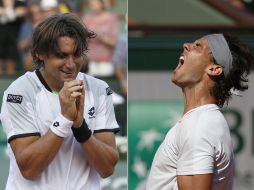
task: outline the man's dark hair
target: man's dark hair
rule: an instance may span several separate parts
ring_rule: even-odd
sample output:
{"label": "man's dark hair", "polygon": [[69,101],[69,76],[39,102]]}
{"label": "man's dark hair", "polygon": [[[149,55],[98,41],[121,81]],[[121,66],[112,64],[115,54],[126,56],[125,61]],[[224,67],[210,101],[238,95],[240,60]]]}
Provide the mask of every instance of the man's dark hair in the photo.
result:
{"label": "man's dark hair", "polygon": [[216,104],[220,107],[223,107],[223,105],[228,103],[228,101],[231,97],[232,93],[231,89],[234,90],[243,91],[247,89],[248,89],[248,78],[247,78],[250,73],[251,67],[254,62],[253,52],[243,43],[237,38],[237,37],[229,35],[224,35],[230,49],[233,59],[232,63],[232,67],[228,75],[226,76],[223,74],[217,77],[213,77],[213,79],[216,83],[212,90],[212,94],[214,95],[216,100]]}
{"label": "man's dark hair", "polygon": [[94,33],[88,30],[83,24],[79,17],[72,13],[68,13],[64,14],[57,14],[50,17],[46,19],[37,26],[33,34],[31,52],[36,68],[40,68],[44,63],[39,59],[38,55],[47,55],[45,56],[54,55],[59,55],[58,39],[61,37],[69,37],[75,39],[76,46],[75,55],[79,56],[84,55],[88,48],[88,40],[94,37]]}

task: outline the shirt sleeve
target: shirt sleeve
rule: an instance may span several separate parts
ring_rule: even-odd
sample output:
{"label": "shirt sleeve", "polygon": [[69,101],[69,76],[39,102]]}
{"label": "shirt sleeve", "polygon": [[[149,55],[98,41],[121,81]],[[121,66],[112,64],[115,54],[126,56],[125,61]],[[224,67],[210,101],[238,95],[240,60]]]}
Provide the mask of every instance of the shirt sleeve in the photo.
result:
{"label": "shirt sleeve", "polygon": [[116,121],[114,109],[112,99],[112,93],[113,93],[109,86],[105,83],[104,84],[100,90],[100,94],[98,98],[98,103],[96,121],[96,126],[94,131],[95,133],[100,132],[112,132],[116,133],[119,131],[119,127]]}
{"label": "shirt sleeve", "polygon": [[29,100],[28,96],[24,93],[13,90],[8,90],[4,93],[3,100],[2,108],[1,112],[2,116],[2,124],[5,132],[7,136],[8,142],[16,138],[30,136],[40,136],[40,131],[36,128],[35,123],[35,118],[33,106],[31,102]]}
{"label": "shirt sleeve", "polygon": [[[206,120],[200,121],[203,119],[198,119],[201,120],[197,122],[194,127],[192,127],[193,131],[180,131],[181,135],[180,142],[178,143],[179,149],[179,158],[177,164],[177,175],[187,175],[204,174],[213,173],[214,169],[215,149],[213,145],[214,144],[209,136],[209,132],[207,131],[210,127]],[[184,126],[185,129],[191,126]]]}

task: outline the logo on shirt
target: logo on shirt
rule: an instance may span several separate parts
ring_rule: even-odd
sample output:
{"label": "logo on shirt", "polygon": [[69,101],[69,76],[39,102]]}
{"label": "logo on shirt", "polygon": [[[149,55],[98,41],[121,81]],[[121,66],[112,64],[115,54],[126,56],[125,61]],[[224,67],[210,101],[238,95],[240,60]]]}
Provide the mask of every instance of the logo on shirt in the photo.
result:
{"label": "logo on shirt", "polygon": [[16,103],[21,104],[23,99],[23,96],[19,95],[8,94],[7,98],[7,102]]}
{"label": "logo on shirt", "polygon": [[90,115],[89,118],[89,119],[94,118],[95,118],[94,114],[95,112],[95,108],[93,106],[91,109],[90,107],[88,114]]}
{"label": "logo on shirt", "polygon": [[106,91],[107,96],[111,95],[113,92],[109,86],[108,88],[107,86]]}
{"label": "logo on shirt", "polygon": [[54,128],[55,127],[58,127],[60,125],[59,122],[58,123],[57,121],[53,123]]}

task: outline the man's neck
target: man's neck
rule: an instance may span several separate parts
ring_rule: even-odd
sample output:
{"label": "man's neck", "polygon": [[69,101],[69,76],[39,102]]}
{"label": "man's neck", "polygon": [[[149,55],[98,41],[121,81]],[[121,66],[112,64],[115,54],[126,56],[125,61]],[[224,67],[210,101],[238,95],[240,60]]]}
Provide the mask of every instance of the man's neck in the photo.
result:
{"label": "man's neck", "polygon": [[43,78],[47,84],[49,88],[50,88],[52,92],[59,92],[61,90],[62,86],[58,85],[61,83],[54,81],[56,80],[53,80],[51,76],[47,76],[45,72],[44,73],[44,68],[41,68],[40,71]]}
{"label": "man's neck", "polygon": [[203,105],[210,104],[216,104],[216,100],[215,99],[212,95],[208,86],[204,85],[196,85],[194,86],[189,88],[185,88],[183,89],[184,101],[184,113],[188,112],[190,110]]}

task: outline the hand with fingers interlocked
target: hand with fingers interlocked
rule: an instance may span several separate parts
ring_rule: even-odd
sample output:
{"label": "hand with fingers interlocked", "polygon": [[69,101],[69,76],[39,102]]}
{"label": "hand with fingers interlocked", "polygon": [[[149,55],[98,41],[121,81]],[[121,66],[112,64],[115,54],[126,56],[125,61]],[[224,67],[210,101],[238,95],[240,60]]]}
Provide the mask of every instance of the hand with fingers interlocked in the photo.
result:
{"label": "hand with fingers interlocked", "polygon": [[82,123],[83,119],[84,105],[84,90],[83,81],[77,80],[72,80],[74,81],[64,82],[64,87],[60,90],[59,95],[60,104],[61,108],[61,112],[63,116],[72,121],[74,121],[74,127],[80,127]]}

